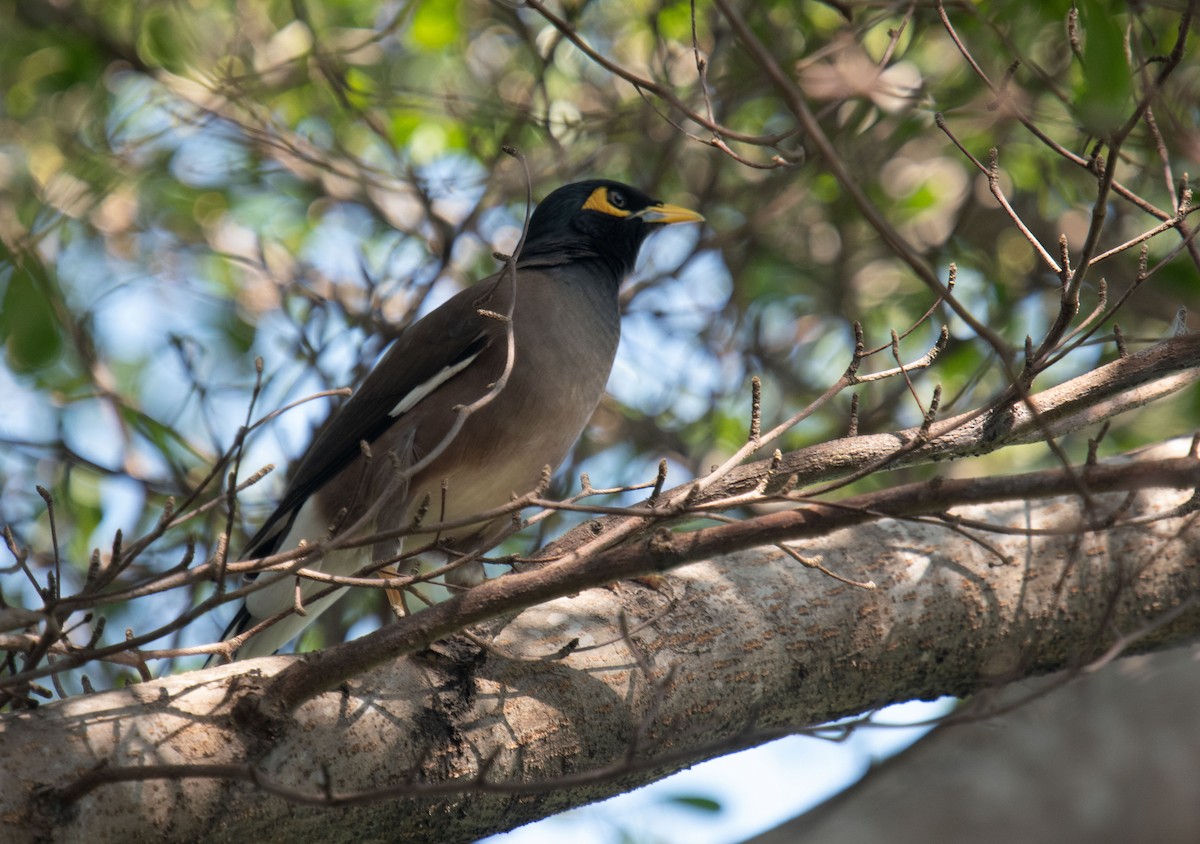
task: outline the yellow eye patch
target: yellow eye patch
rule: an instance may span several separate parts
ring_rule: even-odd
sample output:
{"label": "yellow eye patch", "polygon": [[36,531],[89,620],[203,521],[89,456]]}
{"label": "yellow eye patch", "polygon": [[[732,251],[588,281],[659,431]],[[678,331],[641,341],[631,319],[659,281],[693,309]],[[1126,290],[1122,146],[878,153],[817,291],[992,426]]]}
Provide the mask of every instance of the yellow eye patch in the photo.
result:
{"label": "yellow eye patch", "polygon": [[581,210],[591,210],[617,217],[628,217],[632,213],[628,210],[618,208],[609,201],[607,187],[598,187],[588,197]]}

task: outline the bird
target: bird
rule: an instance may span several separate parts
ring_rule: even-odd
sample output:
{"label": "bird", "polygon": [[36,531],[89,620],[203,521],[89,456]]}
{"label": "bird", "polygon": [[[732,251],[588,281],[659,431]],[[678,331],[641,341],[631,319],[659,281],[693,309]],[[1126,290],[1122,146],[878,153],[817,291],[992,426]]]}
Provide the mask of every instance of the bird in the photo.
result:
{"label": "bird", "polygon": [[[354,392],[323,427],[294,467],[278,505],[245,546],[242,560],[258,559],[307,544],[412,527],[418,534],[369,546],[331,548],[303,565],[332,575],[354,575],[375,561],[397,556],[403,547],[424,548],[440,560],[492,547],[512,522],[512,514],[426,533],[422,526],[462,520],[502,506],[538,487],[572,450],[605,391],[620,336],[619,286],[634,268],[642,243],[651,232],[671,224],[704,222],[700,213],[661,201],[618,181],[595,179],[568,184],[554,190],[534,208],[513,264],[466,288],[403,330]],[[329,584],[274,571],[247,575],[263,584],[250,593],[221,638],[228,641],[302,601],[303,613],[292,612],[246,639],[228,657],[241,660],[276,653],[341,597],[345,587],[315,599]],[[444,575],[450,586],[469,587],[483,581],[483,565],[473,562]]]}

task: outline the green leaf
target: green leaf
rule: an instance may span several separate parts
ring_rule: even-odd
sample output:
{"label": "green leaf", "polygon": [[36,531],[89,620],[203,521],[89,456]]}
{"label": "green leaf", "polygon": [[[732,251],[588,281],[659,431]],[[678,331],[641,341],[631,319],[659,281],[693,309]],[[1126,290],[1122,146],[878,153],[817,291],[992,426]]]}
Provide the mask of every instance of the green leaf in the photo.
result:
{"label": "green leaf", "polygon": [[0,334],[10,366],[16,372],[26,374],[38,371],[54,363],[63,351],[63,336],[47,290],[48,284],[44,268],[33,258],[25,256],[13,261],[11,274],[0,304]]}
{"label": "green leaf", "polygon": [[1079,115],[1086,128],[1097,135],[1106,136],[1118,128],[1125,120],[1129,112],[1131,93],[1131,74],[1125,56],[1123,31],[1120,23],[1126,17],[1107,10],[1101,0],[1083,0],[1081,7],[1081,21],[1084,34],[1083,53],[1083,79],[1078,95]]}
{"label": "green leaf", "polygon": [[205,454],[193,445],[177,430],[172,426],[161,422],[138,409],[126,405],[119,408],[122,418],[156,448],[164,460],[171,461],[184,454],[197,461],[204,462],[211,460],[211,456]]}
{"label": "green leaf", "polygon": [[660,32],[668,38],[683,42],[689,41],[691,33],[691,4],[686,0],[676,0],[678,1],[664,4],[658,14],[657,22]]}
{"label": "green leaf", "polygon": [[141,58],[151,64],[157,64],[168,67],[175,67],[175,60],[186,52],[180,38],[181,33],[177,22],[173,20],[169,13],[160,8],[149,7],[142,20],[142,27],[137,38],[137,52]]}
{"label": "green leaf", "polygon": [[414,16],[409,34],[411,41],[417,46],[430,51],[436,51],[444,49],[455,43],[459,37],[458,3],[453,0],[434,0],[420,4]]}
{"label": "green leaf", "polygon": [[723,805],[717,800],[709,797],[698,795],[674,795],[665,800],[666,804],[679,806],[708,814],[716,814],[723,811]]}

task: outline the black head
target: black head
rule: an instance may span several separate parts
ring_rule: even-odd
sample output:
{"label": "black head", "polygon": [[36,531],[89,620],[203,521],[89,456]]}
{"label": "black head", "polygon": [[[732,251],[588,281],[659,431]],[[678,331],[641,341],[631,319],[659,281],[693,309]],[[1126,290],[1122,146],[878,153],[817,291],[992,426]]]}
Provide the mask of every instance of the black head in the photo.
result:
{"label": "black head", "polygon": [[703,221],[703,216],[684,208],[665,204],[630,186],[608,180],[589,180],[560,187],[545,198],[534,211],[520,259],[526,265],[554,265],[579,260],[594,260],[609,266],[619,281],[633,269],[641,243],[649,233],[662,226],[677,223]]}

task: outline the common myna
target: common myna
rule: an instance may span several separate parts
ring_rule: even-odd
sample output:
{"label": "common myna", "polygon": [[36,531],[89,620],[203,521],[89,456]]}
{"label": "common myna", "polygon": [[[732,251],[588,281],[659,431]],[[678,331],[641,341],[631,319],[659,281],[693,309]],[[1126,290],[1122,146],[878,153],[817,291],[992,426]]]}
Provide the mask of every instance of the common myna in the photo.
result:
{"label": "common myna", "polygon": [[[503,270],[467,288],[404,330],[349,400],[333,416],[295,467],[281,502],[247,545],[243,558],[252,559],[337,537],[360,536],[411,526],[418,515],[422,526],[467,518],[501,506],[537,487],[546,467],[556,468],[577,440],[604,392],[620,334],[618,287],[634,267],[642,241],[659,226],[704,220],[692,210],[665,204],[617,181],[592,180],[567,185],[552,192],[533,212],[513,273]],[[334,575],[353,575],[374,561],[396,556],[404,543],[413,549],[434,545],[442,559],[485,548],[499,539],[511,516],[365,546],[330,550],[306,566]],[[237,659],[271,654],[295,637],[345,591],[315,600],[307,599],[330,585],[303,578],[298,586],[305,614],[293,613],[248,639],[236,652]],[[297,576],[264,571],[256,576],[266,585],[251,594],[225,633],[225,640],[296,604]],[[474,562],[445,575],[450,584],[469,587],[483,579],[482,565]]]}

